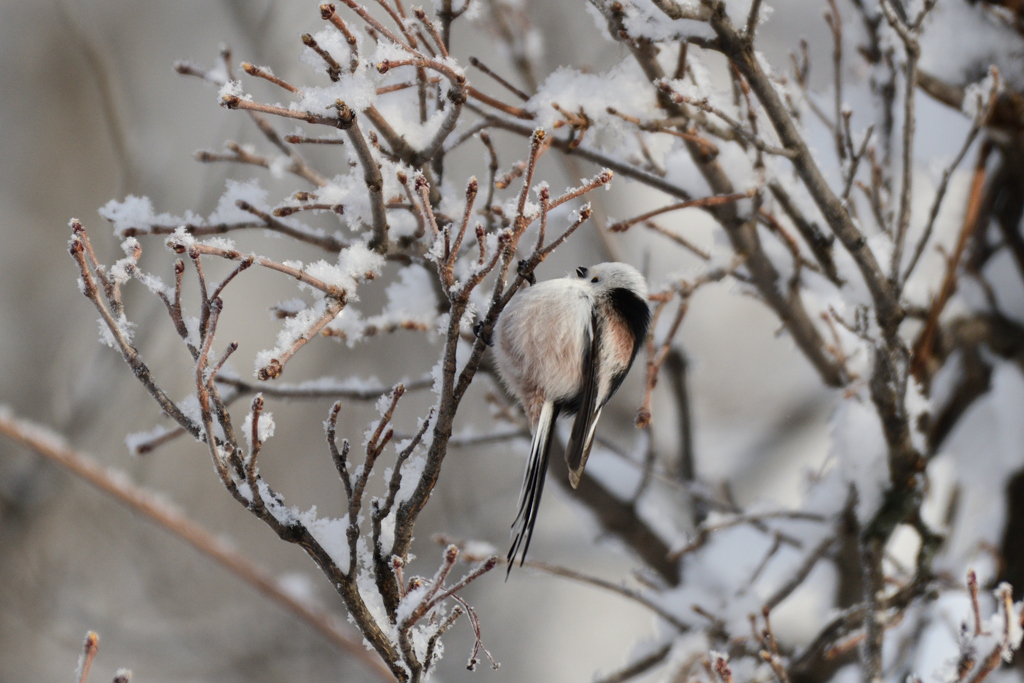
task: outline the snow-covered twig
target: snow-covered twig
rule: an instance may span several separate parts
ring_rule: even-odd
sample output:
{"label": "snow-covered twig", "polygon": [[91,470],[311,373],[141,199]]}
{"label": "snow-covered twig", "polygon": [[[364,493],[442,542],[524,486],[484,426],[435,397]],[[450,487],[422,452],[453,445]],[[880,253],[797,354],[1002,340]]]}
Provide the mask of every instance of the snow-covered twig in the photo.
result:
{"label": "snow-covered twig", "polygon": [[99,635],[93,631],[88,631],[83,644],[83,649],[75,675],[75,677],[78,683],[86,683],[90,668],[98,650]]}
{"label": "snow-covered twig", "polygon": [[98,267],[97,262],[91,270],[85,255],[87,251],[91,253],[85,229],[77,219],[72,219],[71,254],[78,264],[81,276],[82,293],[93,302],[111,336],[125,361],[132,369],[135,375],[164,411],[192,435],[199,439],[200,427],[182,413],[178,407],[156,383],[150,370],[132,344],[126,332],[127,321],[122,316],[121,320],[116,320],[101,297],[93,275],[102,280],[102,271]]}

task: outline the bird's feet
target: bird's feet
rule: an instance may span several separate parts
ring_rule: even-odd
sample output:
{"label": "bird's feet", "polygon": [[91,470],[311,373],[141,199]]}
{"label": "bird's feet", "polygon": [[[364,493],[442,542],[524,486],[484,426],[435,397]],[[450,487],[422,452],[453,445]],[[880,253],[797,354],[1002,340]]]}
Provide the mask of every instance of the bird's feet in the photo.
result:
{"label": "bird's feet", "polygon": [[484,329],[484,322],[481,320],[475,323],[472,329],[474,336],[484,342],[489,347],[493,347],[493,340],[490,333],[487,333]]}
{"label": "bird's feet", "polygon": [[531,286],[536,284],[536,278],[533,272],[533,268],[529,260],[523,259],[518,262],[517,271],[518,275],[528,282]]}

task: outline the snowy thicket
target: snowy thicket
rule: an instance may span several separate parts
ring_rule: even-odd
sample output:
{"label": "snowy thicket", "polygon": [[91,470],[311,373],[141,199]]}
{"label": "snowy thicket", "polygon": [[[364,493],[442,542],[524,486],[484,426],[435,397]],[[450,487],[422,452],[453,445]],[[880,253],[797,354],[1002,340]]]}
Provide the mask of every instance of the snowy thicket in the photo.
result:
{"label": "snowy thicket", "polygon": [[[430,11],[387,0],[369,8],[349,0],[319,7],[325,28],[302,38],[308,81],[289,84],[265,65],[233,65],[227,51],[213,68],[179,62],[177,71],[212,83],[217,104],[252,119],[267,143],[196,154],[199,162],[232,161],[297,183],[294,193],[276,197],[256,178],[229,184],[211,215],[159,213],[145,196],[113,200],[99,211],[123,241],[124,257],[105,267],[76,220],[69,248],[81,272],[80,289],[100,310],[100,341],[118,350],[173,426],[129,436],[130,449],[141,454],[185,432],[206,447],[226,492],[288,542],[300,544],[336,588],[364,639],[399,680],[424,681],[443,652],[441,636],[464,616],[477,636],[470,667],[485,653],[486,630],[459,591],[499,562],[488,539],[452,539],[438,566],[409,554],[414,531],[456,440],[503,439],[520,448],[525,420],[493,379],[488,343],[497,316],[547,256],[593,225],[611,256],[622,242],[649,238],[659,253],[647,265],[655,325],[633,372],[645,378],[632,454],[605,444],[596,450],[576,498],[640,565],[637,582],[611,584],[574,569],[538,564],[537,569],[600,585],[648,607],[659,621],[656,638],[638,643],[627,667],[601,680],[807,681],[907,679],[980,682],[1020,647],[1024,614],[1019,601],[1024,521],[1011,514],[1003,489],[1023,469],[1024,243],[1019,233],[1022,208],[1022,27],[1018,15],[994,2],[857,0],[810,3],[834,41],[833,62],[813,65],[832,85],[812,90],[808,52],[795,42],[791,63],[772,63],[758,49],[757,29],[771,14],[761,0],[591,0],[578,6],[578,21],[597,25],[619,62],[603,72],[567,64],[544,76],[532,70],[539,41],[519,0],[436,0]],[[723,483],[696,476],[690,435],[665,453],[652,426],[691,426],[681,332],[691,301],[703,287],[723,282],[764,305],[829,393],[832,442],[797,501],[780,496],[740,509]],[[259,471],[260,450],[274,447],[275,423],[264,405],[279,399],[376,398],[379,418],[350,440],[336,433],[340,402],[328,410],[323,458],[332,457],[348,504],[341,519],[291,505]],[[339,341],[337,352],[399,330],[415,331],[438,354],[432,368],[395,361],[410,380],[378,395],[358,374],[280,382],[306,345]],[[172,398],[158,381],[174,369],[148,365],[134,345],[139,329],[120,295],[135,280],[160,299],[192,360],[190,395]],[[281,327],[273,348],[262,349],[221,329],[226,293],[243,287],[255,268],[295,282],[295,296],[272,307]],[[503,43],[508,63],[486,66],[448,51],[452,31],[492,31]],[[645,203],[607,226],[598,220],[599,187],[632,186]],[[433,390],[433,405],[404,436],[392,424],[407,391]],[[486,395],[494,405],[493,421],[452,436],[461,407]],[[941,107],[955,113],[941,145],[920,143],[921,115]],[[581,179],[570,188],[543,173],[552,157]],[[467,172],[449,159],[471,145],[486,162]],[[168,276],[147,256],[163,246],[178,256]],[[264,234],[253,253],[237,247],[226,232]],[[286,257],[295,242],[322,252],[307,263]],[[252,94],[259,79],[279,88],[275,102]],[[383,307],[364,306],[360,293],[381,287]],[[516,158],[499,155],[491,136],[513,141]],[[218,282],[205,275],[215,261],[234,268]],[[530,86],[525,93],[499,80],[502,72]],[[565,464],[555,461],[550,477],[565,486]],[[182,293],[186,278],[199,284],[194,300]]]}

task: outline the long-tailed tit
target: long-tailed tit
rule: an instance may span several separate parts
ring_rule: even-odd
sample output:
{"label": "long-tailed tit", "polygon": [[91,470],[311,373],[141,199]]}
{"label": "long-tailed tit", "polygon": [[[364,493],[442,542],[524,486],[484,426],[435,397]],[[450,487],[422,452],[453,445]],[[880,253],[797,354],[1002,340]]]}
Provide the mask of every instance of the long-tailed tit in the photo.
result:
{"label": "long-tailed tit", "polygon": [[513,298],[499,317],[494,334],[497,365],[501,378],[523,407],[530,421],[533,437],[513,529],[513,542],[507,557],[510,569],[521,549],[520,566],[525,559],[538,512],[556,420],[560,414],[576,415],[565,454],[572,486],[577,487],[587,461],[602,408],[622,382],[645,339],[650,320],[645,279],[636,269],[623,263],[601,263],[590,268],[580,267],[568,277],[537,283]]}

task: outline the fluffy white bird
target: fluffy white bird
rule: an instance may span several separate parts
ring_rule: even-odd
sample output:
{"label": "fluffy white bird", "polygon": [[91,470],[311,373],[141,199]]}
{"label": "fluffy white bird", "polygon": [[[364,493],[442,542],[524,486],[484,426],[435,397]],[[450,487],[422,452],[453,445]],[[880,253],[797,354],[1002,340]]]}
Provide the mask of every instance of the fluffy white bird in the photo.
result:
{"label": "fluffy white bird", "polygon": [[508,554],[509,570],[521,548],[520,565],[525,561],[539,507],[556,418],[561,414],[576,415],[566,451],[570,482],[574,488],[578,485],[592,446],[596,425],[604,405],[620,386],[647,335],[651,315],[647,303],[647,285],[642,275],[630,265],[615,262],[580,268],[565,278],[537,283],[513,297],[497,321],[494,336],[497,367],[502,380],[520,402],[530,420],[533,436],[513,530],[513,542]]}

